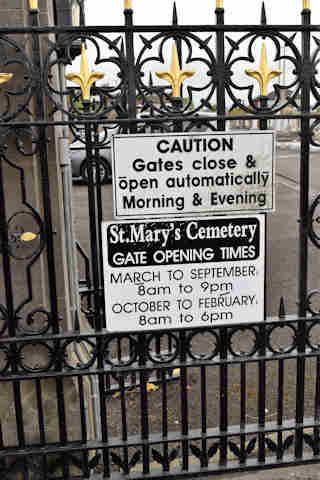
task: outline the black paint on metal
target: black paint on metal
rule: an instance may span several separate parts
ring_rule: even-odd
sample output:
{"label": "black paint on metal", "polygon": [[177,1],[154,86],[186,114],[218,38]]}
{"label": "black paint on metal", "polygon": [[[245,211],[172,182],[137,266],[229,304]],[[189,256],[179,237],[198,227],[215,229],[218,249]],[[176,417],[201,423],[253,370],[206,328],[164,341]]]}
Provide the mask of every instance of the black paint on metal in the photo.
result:
{"label": "black paint on metal", "polygon": [[[3,276],[0,305],[0,381],[11,384],[17,441],[15,445],[6,445],[4,427],[0,422],[0,467],[6,476],[18,471],[27,480],[37,466],[42,478],[87,478],[98,464],[105,478],[191,478],[212,473],[239,472],[284,466],[317,463],[320,449],[320,349],[316,339],[320,321],[318,311],[312,304],[320,293],[309,289],[308,268],[310,240],[316,248],[320,248],[320,236],[317,232],[319,196],[310,204],[310,144],[320,147],[312,134],[320,122],[318,111],[320,99],[316,68],[320,51],[319,26],[311,24],[311,11],[303,10],[301,25],[268,25],[264,3],[261,12],[260,25],[225,25],[223,8],[216,8],[216,25],[179,26],[177,9],[174,3],[171,26],[134,26],[132,10],[124,10],[125,26],[68,28],[39,27],[39,13],[30,13],[30,27],[0,28],[1,69],[16,64],[24,69],[24,87],[16,90],[2,86],[6,105],[0,114],[0,248]],[[116,127],[120,133],[197,131],[203,127],[210,131],[224,131],[229,121],[256,119],[261,130],[267,130],[269,120],[286,118],[301,120],[301,135],[298,279],[298,312],[286,312],[284,297],[280,301],[278,318],[255,323],[210,328],[137,333],[111,334],[105,330],[101,223],[104,217],[104,192],[99,161],[100,151],[111,148],[110,128]],[[48,165],[51,128],[68,125],[87,153],[89,255],[78,245],[78,251],[84,263],[84,274],[79,287],[83,312],[89,328],[64,333],[60,328],[56,270],[57,259],[52,211],[52,188]],[[274,45],[277,60],[281,55],[281,46],[285,45],[296,77],[284,102],[278,85],[270,86],[273,96],[257,97],[251,82],[247,88],[238,84],[232,68],[237,62],[257,64],[259,59],[252,56],[251,47],[265,39]],[[110,63],[117,71],[116,85],[93,85],[92,90],[93,101],[82,101],[79,88],[72,87],[64,93],[51,83],[57,63],[66,64],[71,61],[67,53],[76,40],[95,48],[97,64]],[[170,86],[159,85],[150,73],[154,60],[165,66],[162,45],[174,41],[177,45],[181,69],[196,57],[208,70],[206,88],[185,86],[181,90],[182,98],[174,98]],[[23,164],[12,160],[5,145],[12,137],[22,157],[32,157],[40,170],[42,207],[39,212],[29,199]],[[26,434],[22,386],[28,382],[34,384],[38,442],[30,443]],[[64,383],[71,378],[77,387],[80,436],[76,441],[70,437]],[[54,380],[57,411],[58,441],[49,441],[45,408],[45,380]],[[48,307],[34,305],[33,266],[42,259],[48,282]],[[95,413],[98,418],[98,438],[89,439],[89,415],[86,394],[87,379],[97,379],[96,397],[100,407]],[[20,177],[21,210],[12,212],[6,197],[7,177],[10,168]],[[287,364],[295,365],[295,411],[288,420],[285,409]],[[305,416],[306,361],[315,363],[313,415]],[[39,240],[28,247],[20,240],[28,225],[11,226],[21,213],[37,225]],[[237,369],[239,377],[239,422],[231,423],[230,394],[232,369]],[[275,416],[270,420],[266,411],[269,391],[267,383],[268,369],[272,364],[277,374]],[[153,379],[159,389],[159,431],[153,431],[150,383]],[[44,348],[48,353],[48,362],[29,366],[24,349],[29,346]],[[254,421],[248,420],[250,375],[253,367],[256,371],[256,415]],[[195,375],[198,380],[199,426],[192,425],[191,384]],[[16,266],[19,262],[26,278],[26,294],[21,300],[15,282]],[[70,344],[88,347],[88,359],[72,362],[69,355]],[[195,90],[203,94],[201,107],[211,108],[216,101],[217,118],[207,115],[193,102]],[[170,416],[172,386],[175,390],[175,402],[178,406],[179,420],[175,429]],[[207,352],[196,352],[196,340],[209,334],[211,349]],[[217,396],[213,403],[209,395],[208,382],[212,372],[216,372]],[[130,392],[135,388],[137,428],[132,428]],[[114,434],[112,420],[112,400],[118,401],[118,435]],[[251,347],[236,349],[236,337],[247,334]],[[287,105],[294,105],[297,113],[288,116],[282,113]],[[211,426],[212,405],[217,409],[217,425]],[[227,101],[240,111],[235,115],[226,112]],[[299,50],[293,34],[299,31],[303,40]],[[24,47],[24,36],[30,37],[30,54]],[[47,34],[58,34],[56,41],[45,42]],[[69,109],[63,110],[62,96],[67,96]],[[279,331],[288,333],[282,345]],[[246,93],[246,101],[238,99],[241,91]]]}

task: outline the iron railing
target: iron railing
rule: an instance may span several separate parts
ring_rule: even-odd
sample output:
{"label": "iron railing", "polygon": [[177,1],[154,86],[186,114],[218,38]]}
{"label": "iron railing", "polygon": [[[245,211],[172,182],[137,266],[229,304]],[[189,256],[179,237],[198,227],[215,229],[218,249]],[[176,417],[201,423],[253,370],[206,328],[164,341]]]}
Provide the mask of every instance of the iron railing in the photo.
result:
{"label": "iron railing", "polygon": [[[314,133],[320,122],[318,110],[320,100],[317,68],[320,52],[319,25],[311,25],[311,13],[306,1],[301,25],[268,25],[263,5],[260,25],[225,25],[223,4],[220,0],[215,25],[179,26],[175,7],[171,26],[135,26],[131,9],[124,10],[125,26],[67,28],[40,27],[38,10],[30,10],[30,27],[0,28],[0,60],[2,73],[16,72],[14,79],[3,77],[0,132],[0,251],[3,264],[0,313],[0,377],[10,410],[12,435],[7,435],[8,419],[3,413],[0,426],[0,464],[4,476],[20,471],[24,478],[88,478],[95,468],[100,468],[104,478],[146,478],[192,477],[203,474],[250,470],[318,462],[320,449],[320,393],[319,310],[313,305],[319,293],[309,289],[310,238],[319,249],[319,236],[317,232],[319,196],[310,207],[310,145],[319,146]],[[284,299],[280,300],[279,317],[260,322],[213,328],[143,333],[110,334],[105,329],[101,224],[105,214],[104,189],[96,168],[98,150],[110,145],[108,130],[116,124],[121,132],[130,133],[148,131],[172,132],[202,127],[212,131],[224,130],[228,123],[247,118],[258,121],[260,129],[266,129],[268,120],[297,119],[301,125],[299,240],[298,311],[287,316]],[[85,139],[78,137],[86,149],[90,275],[87,266],[83,283],[86,288],[88,331],[64,331],[61,327],[57,290],[56,266],[58,261],[54,239],[51,185],[48,161],[52,127],[69,126],[76,136],[77,126],[85,129]],[[93,86],[84,100],[78,87],[61,90],[56,72],[59,66],[70,64],[69,48],[77,40],[89,47],[97,69],[102,64],[110,65],[114,83]],[[253,79],[238,83],[238,66],[245,68],[257,62],[254,51],[264,40],[273,53],[274,61],[283,60],[282,47],[286,47],[285,61],[292,67],[287,85],[273,83],[273,97],[263,93],[257,97]],[[180,66],[196,62],[205,72],[197,85],[190,82],[180,87],[180,95],[173,96],[171,85],[156,85],[153,72],[156,64],[164,70],[167,48],[175,42]],[[98,387],[99,431],[94,439],[89,434],[91,398],[85,392],[88,377],[94,378]],[[41,208],[37,206],[28,186],[26,162],[33,157],[40,172]],[[48,285],[45,305],[39,306],[35,271],[41,262]],[[25,388],[33,392],[33,434],[27,428]],[[13,175],[20,197],[14,203],[7,189]],[[49,429],[49,405],[56,410],[55,432]],[[65,393],[70,387],[70,378],[77,394],[71,407]],[[214,103],[218,106],[216,118],[203,112]],[[105,133],[102,139],[92,135],[96,125]],[[78,424],[77,435],[72,431],[71,418]],[[195,93],[202,96],[199,103],[194,102]],[[169,383],[175,370],[177,381]],[[41,352],[34,361],[33,351]],[[47,392],[50,385],[51,404]],[[74,355],[81,348],[82,355]],[[290,114],[284,113],[290,105]]]}

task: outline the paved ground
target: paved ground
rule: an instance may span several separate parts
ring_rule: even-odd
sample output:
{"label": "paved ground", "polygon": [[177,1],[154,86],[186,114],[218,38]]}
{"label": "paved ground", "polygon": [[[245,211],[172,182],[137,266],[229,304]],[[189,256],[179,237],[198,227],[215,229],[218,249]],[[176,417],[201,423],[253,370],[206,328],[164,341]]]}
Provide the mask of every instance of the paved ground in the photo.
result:
{"label": "paved ground", "polygon": [[[320,465],[315,465],[313,466],[309,466],[285,468],[261,471],[256,472],[247,474],[236,473],[236,474],[219,475],[203,477],[195,477],[199,480],[211,480],[215,479],[220,480],[286,480],[320,480]],[[96,474],[92,476],[92,480],[103,480],[103,476],[100,474]]]}

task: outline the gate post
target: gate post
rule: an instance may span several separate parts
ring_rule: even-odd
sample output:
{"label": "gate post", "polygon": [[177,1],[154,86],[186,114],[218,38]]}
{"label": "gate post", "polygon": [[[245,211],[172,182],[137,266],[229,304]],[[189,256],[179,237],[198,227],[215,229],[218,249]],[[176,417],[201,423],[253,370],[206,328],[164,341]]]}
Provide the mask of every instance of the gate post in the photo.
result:
{"label": "gate post", "polygon": [[[10,162],[19,166],[23,172],[27,198],[29,202],[42,218],[47,234],[47,248],[49,260],[45,261],[46,249],[33,266],[30,281],[33,291],[26,306],[30,309],[43,308],[51,313],[54,333],[71,329],[70,305],[68,277],[68,268],[65,247],[64,202],[62,190],[59,149],[59,138],[61,134],[61,127],[40,127],[41,152],[25,158],[17,151],[14,138],[8,138],[8,149]],[[23,447],[24,442],[29,443],[63,442],[83,439],[85,427],[79,416],[77,389],[81,386],[75,384],[72,378],[68,379],[57,378],[32,381],[18,380],[14,382],[14,388],[12,393],[10,382],[2,382],[0,413],[0,421],[5,444]],[[21,204],[19,178],[14,170],[4,162],[4,177],[6,209],[3,215],[5,221],[14,213],[22,209]],[[0,6],[1,26],[29,26],[29,0],[11,0],[4,6]],[[14,288],[16,295],[11,294],[12,311],[17,307],[17,297],[25,295],[25,291],[21,292],[24,286],[26,273],[22,264],[20,276],[14,270],[10,288]],[[46,25],[54,25],[53,2],[44,0],[40,2],[41,8],[41,24]],[[37,62],[41,59],[40,52],[34,49],[36,41],[26,45],[26,53],[36,71]],[[31,348],[25,356],[29,364],[43,364],[42,352]],[[43,416],[40,427],[35,427],[36,411],[40,401]],[[16,336],[16,326],[12,313],[9,317],[10,323],[9,336]],[[25,469],[34,470],[38,465],[29,463],[29,458],[25,457]],[[17,70],[15,81],[21,85],[21,71]],[[34,112],[39,105],[36,100],[28,106]],[[15,35],[15,41],[24,44],[24,36]],[[63,469],[64,475],[68,476],[69,466],[64,461]],[[21,316],[26,324],[26,314],[23,310]],[[90,427],[85,434],[91,438]],[[55,271],[55,276],[50,269],[50,263]],[[30,15],[39,15],[35,9]]]}

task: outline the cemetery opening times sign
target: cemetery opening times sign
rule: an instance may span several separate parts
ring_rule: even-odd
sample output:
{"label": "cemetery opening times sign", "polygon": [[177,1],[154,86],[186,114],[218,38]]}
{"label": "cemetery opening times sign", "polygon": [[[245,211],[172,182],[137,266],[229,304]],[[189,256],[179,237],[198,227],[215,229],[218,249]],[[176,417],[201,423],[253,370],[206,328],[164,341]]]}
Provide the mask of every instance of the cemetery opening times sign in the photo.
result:
{"label": "cemetery opening times sign", "polygon": [[265,215],[253,215],[216,217],[128,222],[102,222],[107,329],[112,332],[139,331],[193,327],[209,327],[226,324],[264,321],[265,223]]}
{"label": "cemetery opening times sign", "polygon": [[163,134],[115,135],[113,141],[114,216],[119,219],[155,217],[171,215],[178,216],[201,214],[247,212],[265,212],[275,210],[274,173],[275,132],[258,131],[249,133],[243,132],[219,132],[212,134],[199,134],[189,133]]}

